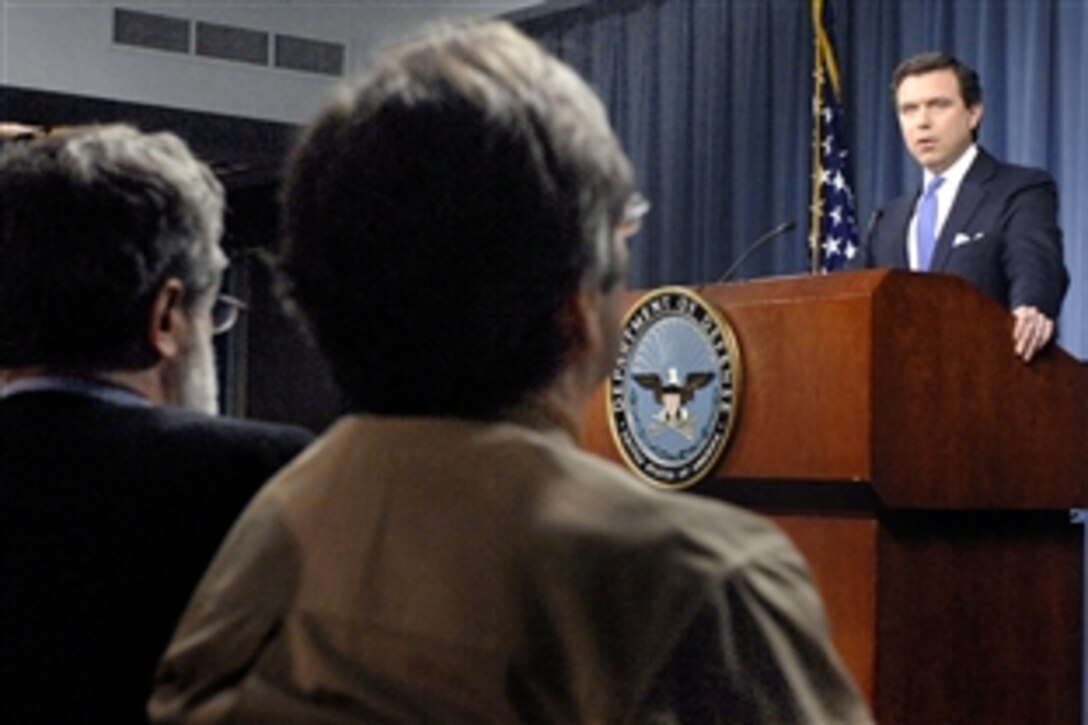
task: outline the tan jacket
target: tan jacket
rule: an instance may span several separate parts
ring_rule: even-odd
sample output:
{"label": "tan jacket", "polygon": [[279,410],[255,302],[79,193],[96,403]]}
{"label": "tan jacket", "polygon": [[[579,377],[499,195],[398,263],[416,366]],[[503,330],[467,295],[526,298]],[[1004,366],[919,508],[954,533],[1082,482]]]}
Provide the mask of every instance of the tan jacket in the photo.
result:
{"label": "tan jacket", "polygon": [[154,721],[321,722],[508,722],[767,721],[820,723],[866,721],[868,716],[829,642],[825,618],[803,561],[790,542],[764,519],[695,495],[656,492],[618,467],[579,450],[566,432],[530,414],[522,420],[501,423],[347,416],[261,492],[234,528],[193,598],[161,665],[149,711]]}

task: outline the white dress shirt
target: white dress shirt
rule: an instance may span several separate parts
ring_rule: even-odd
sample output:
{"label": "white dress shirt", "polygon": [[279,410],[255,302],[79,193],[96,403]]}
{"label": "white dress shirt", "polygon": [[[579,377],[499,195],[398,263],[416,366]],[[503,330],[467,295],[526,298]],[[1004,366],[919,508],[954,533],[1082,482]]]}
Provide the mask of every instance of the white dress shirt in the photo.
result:
{"label": "white dress shirt", "polygon": [[[978,146],[973,144],[940,176],[945,180],[937,190],[937,210],[935,230],[935,239],[939,239],[944,223],[948,216],[964,178],[978,154]],[[922,197],[920,193],[911,220],[908,235],[908,252],[911,270],[918,270],[918,243],[917,228],[918,212]],[[925,169],[922,188],[926,188],[930,182],[936,175]]]}

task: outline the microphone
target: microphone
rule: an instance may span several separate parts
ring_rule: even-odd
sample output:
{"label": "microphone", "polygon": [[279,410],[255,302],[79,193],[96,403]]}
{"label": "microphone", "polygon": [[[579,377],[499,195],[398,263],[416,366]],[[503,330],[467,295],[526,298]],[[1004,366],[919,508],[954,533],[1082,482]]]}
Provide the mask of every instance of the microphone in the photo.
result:
{"label": "microphone", "polygon": [[873,230],[884,214],[884,208],[877,208],[871,214],[865,230],[865,235],[863,239],[859,240],[860,243],[866,243],[871,235]]}
{"label": "microphone", "polygon": [[714,284],[721,284],[730,280],[740,267],[745,260],[755,251],[767,242],[794,229],[797,226],[793,220],[786,220],[776,226],[758,238],[746,248],[740,256],[718,279]]}

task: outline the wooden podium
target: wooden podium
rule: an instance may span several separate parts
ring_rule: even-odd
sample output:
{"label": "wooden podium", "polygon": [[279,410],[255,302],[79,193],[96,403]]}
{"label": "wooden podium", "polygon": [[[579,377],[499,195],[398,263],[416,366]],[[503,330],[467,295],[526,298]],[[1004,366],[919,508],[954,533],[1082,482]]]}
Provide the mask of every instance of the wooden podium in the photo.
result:
{"label": "wooden podium", "polygon": [[[779,278],[698,289],[717,306],[736,331],[745,372],[735,433],[715,473],[690,491],[746,505],[771,517],[792,536],[809,561],[828,610],[835,642],[881,723],[1080,723],[1082,668],[1082,527],[1071,524],[1069,510],[1088,505],[1088,370],[1054,345],[1027,366],[1012,354],[1010,314],[958,278],[877,269],[817,277]],[[607,422],[603,385],[588,414],[584,446],[604,456],[621,462]]]}

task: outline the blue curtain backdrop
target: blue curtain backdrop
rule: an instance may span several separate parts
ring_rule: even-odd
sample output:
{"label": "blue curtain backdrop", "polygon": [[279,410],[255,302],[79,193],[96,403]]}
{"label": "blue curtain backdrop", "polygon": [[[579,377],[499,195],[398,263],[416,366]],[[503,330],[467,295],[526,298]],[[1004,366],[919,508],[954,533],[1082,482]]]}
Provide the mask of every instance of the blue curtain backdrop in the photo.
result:
{"label": "blue curtain backdrop", "polygon": [[[516,18],[528,32],[586,76],[603,99],[636,168],[642,190],[655,205],[632,249],[632,285],[639,287],[710,282],[718,278],[755,238],[781,221],[793,219],[799,228],[756,252],[737,273],[739,278],[805,273],[808,268],[806,232],[809,200],[813,50],[809,0],[602,0],[597,2],[561,3]],[[1002,159],[1047,168],[1059,184],[1067,263],[1074,279],[1061,316],[1061,343],[1081,359],[1088,358],[1088,256],[1084,241],[1088,227],[1088,72],[1088,0],[832,0],[837,50],[845,85],[848,145],[852,154],[858,217],[862,227],[875,207],[919,184],[920,172],[902,145],[887,83],[898,61],[921,51],[943,49],[956,55],[981,72],[985,109],[979,143]]]}

